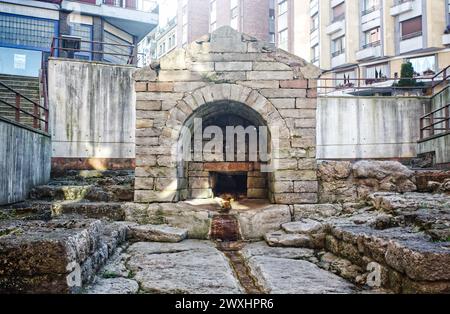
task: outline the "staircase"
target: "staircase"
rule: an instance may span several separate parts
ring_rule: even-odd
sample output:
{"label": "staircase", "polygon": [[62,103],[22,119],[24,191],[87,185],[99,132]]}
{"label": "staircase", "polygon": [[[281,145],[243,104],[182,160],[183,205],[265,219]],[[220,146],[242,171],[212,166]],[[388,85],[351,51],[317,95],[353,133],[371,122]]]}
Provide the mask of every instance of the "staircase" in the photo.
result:
{"label": "staircase", "polygon": [[[6,85],[26,97],[39,104],[40,104],[40,85],[39,78],[34,77],[30,77],[6,75],[0,75],[0,82]],[[16,97],[15,93],[0,85],[0,100],[4,101],[14,106]],[[15,121],[15,109],[1,102],[0,103],[0,117]],[[33,114],[33,104],[25,99],[21,97],[21,108],[29,113]],[[21,112],[20,117],[21,123],[31,127],[33,126],[33,118]]]}

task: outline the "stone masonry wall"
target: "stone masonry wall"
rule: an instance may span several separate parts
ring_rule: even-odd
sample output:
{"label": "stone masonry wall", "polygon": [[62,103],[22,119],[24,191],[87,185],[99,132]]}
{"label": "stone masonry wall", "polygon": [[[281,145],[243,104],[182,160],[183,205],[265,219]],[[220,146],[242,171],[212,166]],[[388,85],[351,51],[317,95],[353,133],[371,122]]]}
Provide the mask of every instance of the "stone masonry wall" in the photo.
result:
{"label": "stone masonry wall", "polygon": [[178,201],[187,198],[188,180],[187,167],[176,163],[177,146],[182,126],[186,124],[188,119],[198,114],[199,109],[214,103],[227,101],[245,105],[261,117],[269,128],[279,128],[279,138],[277,142],[272,141],[272,148],[276,143],[279,148],[277,157],[278,167],[275,171],[269,174],[269,200],[275,203],[290,204],[317,203],[318,187],[315,156],[316,140],[315,136],[316,116],[316,80],[320,72],[316,67],[295,56],[271,47],[270,45],[235,31],[229,27],[223,27],[191,44],[185,49],[179,49],[161,59],[159,64],[135,72],[136,90],[136,168],[135,201],[143,203]]}

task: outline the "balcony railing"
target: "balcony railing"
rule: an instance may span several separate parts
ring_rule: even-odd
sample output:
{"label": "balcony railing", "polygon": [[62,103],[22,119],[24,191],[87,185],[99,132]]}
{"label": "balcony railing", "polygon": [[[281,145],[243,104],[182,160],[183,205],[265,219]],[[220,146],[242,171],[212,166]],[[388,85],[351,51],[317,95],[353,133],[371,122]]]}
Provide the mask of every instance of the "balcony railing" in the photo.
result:
{"label": "balcony railing", "polygon": [[362,49],[365,49],[373,47],[377,47],[381,45],[381,41],[379,40],[377,41],[373,41],[375,42],[368,43],[362,46]]}
{"label": "balcony railing", "polygon": [[[35,101],[27,97],[5,84],[0,81],[0,87],[11,94],[14,100],[14,104],[12,104],[8,101],[0,99],[0,104],[8,107],[13,109],[14,115],[14,121],[20,124],[29,126],[25,118],[32,119],[32,128],[46,132],[48,132],[48,124],[49,112],[48,107],[42,106]],[[32,113],[27,110],[31,109]],[[11,118],[7,118],[11,120]]]}
{"label": "balcony railing", "polygon": [[[136,64],[137,58],[137,50],[135,45],[120,44],[104,42],[83,40],[76,37],[66,37],[57,37],[53,38],[50,53],[50,57],[63,57],[71,59],[75,59],[79,57],[86,57],[93,60],[100,61],[104,61],[117,64]],[[87,46],[91,49],[81,48]]]}
{"label": "balcony railing", "polygon": [[[420,118],[420,136],[421,140],[425,140],[427,138],[437,135],[450,132],[450,104],[446,104],[446,105],[431,112],[426,114]],[[428,133],[427,136],[424,134]]]}
{"label": "balcony railing", "polygon": [[343,49],[339,50],[334,52],[333,51],[331,55],[332,57],[333,58],[345,53],[345,49]]}
{"label": "balcony railing", "polygon": [[412,2],[415,0],[395,0],[393,6],[391,7],[394,7],[400,5],[404,3]]}
{"label": "balcony railing", "polygon": [[410,39],[424,35],[422,31],[418,31],[420,32],[417,32],[405,35],[401,37],[401,39],[402,41]]}
{"label": "balcony railing", "polygon": [[103,4],[118,7],[132,9],[137,9],[137,0],[103,0]]}
{"label": "balcony railing", "polygon": [[362,14],[363,16],[371,13],[376,11],[380,9],[380,6],[376,5],[378,6],[373,6],[362,11]]}

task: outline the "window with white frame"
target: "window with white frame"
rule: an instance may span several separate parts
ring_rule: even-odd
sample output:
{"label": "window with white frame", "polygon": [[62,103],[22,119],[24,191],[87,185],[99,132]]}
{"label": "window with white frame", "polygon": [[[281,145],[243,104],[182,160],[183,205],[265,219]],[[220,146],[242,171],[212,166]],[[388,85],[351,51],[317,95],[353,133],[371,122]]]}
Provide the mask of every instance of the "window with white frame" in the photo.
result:
{"label": "window with white frame", "polygon": [[230,11],[231,17],[231,19],[230,26],[235,29],[238,30],[238,23],[239,17],[238,19],[239,13],[239,0],[231,0],[230,4],[230,8],[231,12]]}
{"label": "window with white frame", "polygon": [[364,34],[365,42],[363,47],[364,49],[366,48],[378,46],[380,45],[381,41],[380,27],[375,27],[377,28],[374,28],[365,32]]}
{"label": "window with white frame", "polygon": [[288,50],[288,29],[284,29],[278,33],[278,46],[279,48],[284,50]]}
{"label": "window with white frame", "polygon": [[318,44],[314,46],[311,49],[311,62],[314,63],[318,61],[319,61],[319,46]]}
{"label": "window with white frame", "polygon": [[432,56],[426,56],[413,58],[409,58],[407,61],[411,62],[414,68],[415,75],[418,76],[434,75],[437,70],[436,56],[434,55],[430,55]]}
{"label": "window with white frame", "polygon": [[288,50],[289,45],[288,22],[288,1],[286,0],[278,0],[278,20],[277,24],[278,34],[278,47],[285,50]]}
{"label": "window with white frame", "polygon": [[332,57],[335,57],[344,53],[345,53],[346,42],[345,41],[345,36],[343,36],[332,40]]}
{"label": "window with white frame", "polygon": [[319,15],[317,12],[315,15],[311,17],[311,32],[312,32],[318,29],[319,27]]}

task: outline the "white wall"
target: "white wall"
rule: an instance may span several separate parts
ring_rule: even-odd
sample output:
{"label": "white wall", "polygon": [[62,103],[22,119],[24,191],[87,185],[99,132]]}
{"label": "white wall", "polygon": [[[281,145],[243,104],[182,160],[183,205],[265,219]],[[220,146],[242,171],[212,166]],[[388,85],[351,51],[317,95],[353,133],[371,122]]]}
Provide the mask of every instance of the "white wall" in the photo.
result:
{"label": "white wall", "polygon": [[135,158],[135,95],[132,74],[136,68],[129,66],[111,65],[99,63],[70,60],[62,60],[50,59],[49,64],[49,97],[50,123],[52,139],[52,157],[79,158]]}
{"label": "white wall", "polygon": [[416,156],[416,144],[420,134],[420,117],[425,111],[425,106],[429,105],[430,100],[426,98],[364,97],[326,97],[318,98],[317,121],[317,159],[348,159],[371,158],[408,158]]}

